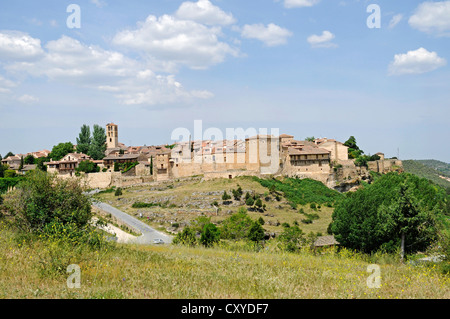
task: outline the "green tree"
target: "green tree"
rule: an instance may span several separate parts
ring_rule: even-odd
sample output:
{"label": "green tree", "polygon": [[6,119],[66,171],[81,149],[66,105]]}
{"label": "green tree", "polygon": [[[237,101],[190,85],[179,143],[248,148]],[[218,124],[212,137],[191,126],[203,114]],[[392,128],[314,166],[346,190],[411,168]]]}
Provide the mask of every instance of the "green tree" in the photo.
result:
{"label": "green tree", "polygon": [[47,174],[38,170],[34,170],[29,173],[26,178],[20,181],[15,190],[5,195],[3,205],[12,217],[17,227],[25,231],[41,232],[49,223],[56,222],[63,224],[72,224],[78,227],[82,227],[88,224],[92,216],[90,198],[84,194],[84,190],[79,181],[75,179],[61,179],[51,174]]}
{"label": "green tree", "polygon": [[14,156],[15,154],[11,152],[9,152],[5,155],[4,159],[5,157],[5,159],[11,156]]}
{"label": "green tree", "polygon": [[36,160],[34,156],[30,154],[31,155],[27,155],[24,160],[24,163],[28,165],[31,165],[35,164]]}
{"label": "green tree", "polygon": [[314,142],[316,138],[313,136],[311,137],[307,137],[306,136],[305,141]]}
{"label": "green tree", "polygon": [[68,142],[64,143],[60,143],[52,148],[52,150],[50,154],[49,153],[49,158],[50,158],[55,161],[58,161],[68,154],[73,152],[74,151],[74,147],[72,143],[71,142]]}
{"label": "green tree", "polygon": [[193,220],[191,226],[192,230],[196,232],[201,233],[205,225],[211,223],[211,218],[206,216],[198,216],[197,218]]}
{"label": "green tree", "polygon": [[206,247],[210,247],[214,245],[214,243],[215,243],[219,242],[220,238],[220,232],[218,228],[213,224],[209,223],[205,225],[201,234],[200,241],[201,244]]}
{"label": "green tree", "polygon": [[6,169],[3,174],[4,176],[4,178],[13,178],[17,176],[17,174],[15,170]]}
{"label": "green tree", "polygon": [[261,226],[265,224],[265,222],[263,218],[261,217],[259,217],[258,222]]}
{"label": "green tree", "polygon": [[284,251],[295,252],[299,250],[301,246],[305,244],[306,241],[303,231],[296,225],[288,227],[284,227],[283,231],[278,237],[278,248]]}
{"label": "green tree", "polygon": [[331,229],[337,241],[346,247],[370,253],[381,248],[391,251],[404,247],[404,252],[411,253],[427,248],[437,235],[437,218],[444,212],[447,202],[445,191],[429,181],[410,174],[389,173],[378,178],[371,184],[364,187],[353,193],[337,204],[332,217]]}
{"label": "green tree", "polygon": [[261,209],[263,206],[262,202],[260,198],[257,198],[254,204],[258,209]]}
{"label": "green tree", "polygon": [[197,239],[194,230],[189,227],[185,227],[182,232],[178,233],[173,240],[172,243],[176,245],[178,244],[190,246],[195,246],[197,243]]}
{"label": "green tree", "polygon": [[350,136],[350,138],[343,144],[348,147],[349,147],[348,152],[349,158],[353,159],[357,158],[364,153],[357,145],[355,136]]}
{"label": "green tree", "polygon": [[237,213],[235,213],[223,221],[221,228],[221,238],[226,239],[238,240],[246,238],[248,234],[249,230],[253,223],[253,221],[247,213],[247,211],[244,207],[239,208]]}
{"label": "green tree", "polygon": [[98,165],[91,161],[82,161],[78,166],[76,170],[78,172],[91,173],[98,172],[100,171],[100,167],[99,169]]}
{"label": "green tree", "polygon": [[4,165],[0,163],[0,178],[3,178],[4,177],[4,173],[9,167],[6,165]]}
{"label": "green tree", "polygon": [[255,202],[253,198],[251,197],[249,197],[246,201],[246,205],[249,206],[253,206]]}
{"label": "green tree", "polygon": [[25,157],[21,156],[20,165],[19,166],[19,170],[22,170],[24,166],[24,158]]}
{"label": "green tree", "polygon": [[153,156],[151,156],[150,161],[150,175],[153,175]]}
{"label": "green tree", "polygon": [[227,193],[225,190],[224,193],[222,197],[223,203],[225,205],[227,205],[231,203],[231,201],[229,201],[231,198],[232,197],[228,194]]}
{"label": "green tree", "polygon": [[42,157],[44,158],[40,158],[36,159],[35,164],[36,162],[36,168],[40,170],[45,172],[46,170],[47,172],[47,166],[43,164],[49,159]]}
{"label": "green tree", "polygon": [[123,192],[122,191],[122,187],[121,189],[120,187],[116,189],[115,192],[115,196],[120,197],[118,196],[122,196]]}
{"label": "green tree", "polygon": [[93,133],[92,142],[89,148],[88,155],[92,157],[95,160],[101,160],[105,157],[106,145],[106,132],[104,128],[98,125],[94,125],[93,128]]}
{"label": "green tree", "polygon": [[232,198],[231,197],[231,196],[227,194],[227,193],[225,190],[222,196],[222,200],[226,201]]}
{"label": "green tree", "polygon": [[257,243],[263,240],[264,238],[264,230],[259,222],[255,221],[256,222],[253,222],[248,232],[247,237],[250,240]]}
{"label": "green tree", "polygon": [[90,127],[85,124],[81,127],[81,131],[78,138],[76,139],[77,143],[77,152],[80,153],[88,154],[89,150],[92,140],[91,136]]}

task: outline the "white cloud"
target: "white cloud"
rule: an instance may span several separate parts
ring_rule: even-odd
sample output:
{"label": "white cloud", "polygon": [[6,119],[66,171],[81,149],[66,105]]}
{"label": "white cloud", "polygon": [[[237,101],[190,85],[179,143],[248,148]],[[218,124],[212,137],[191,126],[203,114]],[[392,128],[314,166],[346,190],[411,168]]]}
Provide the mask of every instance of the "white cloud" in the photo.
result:
{"label": "white cloud", "polygon": [[294,34],[290,31],[277,25],[271,23],[266,26],[262,24],[244,25],[241,34],[243,38],[257,39],[263,42],[268,46],[274,46],[281,45],[287,43],[287,38]]}
{"label": "white cloud", "polygon": [[42,55],[43,51],[41,47],[41,43],[39,39],[32,38],[32,37],[25,33],[14,31],[0,31],[0,60],[27,60],[34,59]]}
{"label": "white cloud", "polygon": [[16,83],[3,77],[0,74],[0,93],[10,93],[12,88],[16,87],[17,85]]}
{"label": "white cloud", "polygon": [[195,21],[201,23],[209,25],[229,25],[235,23],[236,21],[232,14],[224,12],[222,9],[214,5],[208,0],[200,0],[197,2],[183,2],[177,11],[175,15],[179,19]]}
{"label": "white cloud", "polygon": [[[46,51],[42,59],[35,61],[21,61],[13,63],[4,68],[11,73],[27,74],[37,77],[44,76],[51,80],[61,82],[80,87],[89,88],[113,94],[121,103],[129,105],[138,104],[150,105],[190,101],[197,98],[208,98],[212,96],[200,91],[188,91],[177,81],[173,75],[158,75],[141,62],[127,57],[120,53],[103,49],[97,46],[89,46],[67,36],[63,36],[59,39],[48,43],[45,47]],[[22,96],[22,102],[33,102],[31,96]]]}
{"label": "white cloud", "polygon": [[146,54],[151,61],[162,68],[172,72],[181,65],[187,66],[193,69],[205,69],[209,67],[223,62],[228,55],[234,56],[238,56],[238,50],[231,47],[227,43],[219,41],[221,34],[221,27],[208,27],[194,21],[184,20],[180,20],[172,16],[164,15],[158,18],[151,15],[145,21],[138,24],[138,28],[134,30],[127,30],[117,33],[113,39],[113,43]]}
{"label": "white cloud", "polygon": [[[287,8],[294,8],[307,7],[311,7],[319,3],[321,1],[319,0],[284,0],[284,6]],[[280,0],[276,0],[277,2]]]}
{"label": "white cloud", "polygon": [[321,35],[312,35],[307,38],[308,43],[310,43],[312,47],[317,48],[326,48],[337,47],[337,45],[336,44],[331,42],[335,37],[334,33],[333,35],[330,31],[324,30]]}
{"label": "white cloud", "polygon": [[439,36],[450,36],[450,1],[443,1],[441,2],[425,2],[419,5],[414,14],[410,17],[409,22],[410,26],[420,31],[428,33],[435,34]]}
{"label": "white cloud", "polygon": [[410,51],[405,54],[396,54],[393,61],[389,67],[389,75],[420,74],[430,72],[446,65],[447,64],[446,60],[438,56],[436,52],[430,52],[424,48],[420,48],[414,51]]}
{"label": "white cloud", "polygon": [[31,95],[26,94],[17,98],[18,101],[22,103],[27,104],[37,103],[39,100],[40,99],[36,97]]}
{"label": "white cloud", "polygon": [[107,5],[105,1],[99,0],[91,0],[90,2],[99,8],[101,8]]}
{"label": "white cloud", "polygon": [[392,19],[390,20],[389,27],[391,29],[395,27],[403,18],[403,15],[401,14],[396,14],[398,15],[394,15]]}

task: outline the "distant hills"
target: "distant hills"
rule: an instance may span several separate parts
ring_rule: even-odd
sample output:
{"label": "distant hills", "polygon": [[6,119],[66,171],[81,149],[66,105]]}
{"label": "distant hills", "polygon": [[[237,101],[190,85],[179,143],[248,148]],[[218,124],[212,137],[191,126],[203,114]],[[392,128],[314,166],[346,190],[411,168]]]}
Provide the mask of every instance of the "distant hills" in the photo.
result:
{"label": "distant hills", "polygon": [[429,159],[431,160],[403,160],[403,166],[405,171],[416,175],[423,178],[426,178],[441,186],[445,188],[450,189],[450,164],[436,160]]}

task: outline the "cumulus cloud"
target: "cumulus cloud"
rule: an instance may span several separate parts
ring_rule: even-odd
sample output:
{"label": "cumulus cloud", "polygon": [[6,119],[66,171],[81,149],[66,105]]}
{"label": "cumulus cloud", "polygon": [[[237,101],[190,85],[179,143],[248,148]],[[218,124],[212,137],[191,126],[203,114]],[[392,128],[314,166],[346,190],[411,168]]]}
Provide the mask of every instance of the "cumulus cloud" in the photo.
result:
{"label": "cumulus cloud", "polygon": [[[112,93],[121,103],[131,105],[137,104],[152,105],[188,101],[198,98],[208,98],[212,96],[205,93],[201,95],[198,91],[188,91],[177,81],[173,75],[158,75],[141,62],[129,58],[118,52],[105,50],[97,46],[86,45],[77,40],[67,36],[63,36],[59,39],[48,43],[45,47],[46,51],[41,59],[34,61],[19,61],[8,65],[4,68],[11,73],[27,74],[37,77],[44,76],[51,80]],[[33,97],[23,95],[22,102],[34,102]]]}
{"label": "cumulus cloud", "polygon": [[[321,1],[319,0],[284,0],[284,6],[287,8],[296,8],[307,7],[311,7],[319,3]],[[276,0],[276,2],[280,1],[281,0]]]}
{"label": "cumulus cloud", "polygon": [[308,43],[310,43],[312,47],[317,48],[328,48],[337,47],[337,45],[336,44],[331,42],[335,37],[335,35],[329,31],[325,30],[326,31],[323,31],[321,35],[312,35],[307,38]]}
{"label": "cumulus cloud", "polygon": [[143,22],[138,24],[136,29],[122,31],[116,34],[113,40],[114,44],[134,50],[146,54],[149,59],[158,65],[172,72],[181,65],[187,66],[193,69],[205,69],[209,67],[223,62],[227,56],[238,56],[238,50],[219,40],[221,33],[221,27],[209,27],[194,21],[186,20],[181,20],[175,17],[168,15],[157,17],[151,15]]}
{"label": "cumulus cloud", "polygon": [[31,60],[40,57],[43,53],[40,40],[33,38],[27,34],[22,32],[12,31],[0,31],[0,60]]}
{"label": "cumulus cloud", "polygon": [[441,36],[450,36],[450,1],[443,1],[441,2],[425,2],[419,5],[414,14],[410,17],[409,22],[410,26],[420,31]]}
{"label": "cumulus cloud", "polygon": [[447,64],[446,60],[438,56],[437,52],[430,52],[424,48],[420,48],[414,51],[410,51],[405,54],[396,54],[393,61],[389,67],[389,74],[392,75],[420,74],[430,72],[446,65]]}
{"label": "cumulus cloud", "polygon": [[181,4],[175,15],[179,19],[195,21],[201,23],[209,25],[229,25],[235,23],[236,21],[232,14],[224,12],[222,9],[214,5],[208,0],[200,0],[197,2],[190,2],[188,1]]}
{"label": "cumulus cloud", "polygon": [[244,25],[241,34],[242,38],[256,39],[261,41],[268,46],[276,46],[288,43],[287,42],[287,38],[293,35],[293,33],[286,29],[272,23],[271,23],[266,26],[262,24]]}

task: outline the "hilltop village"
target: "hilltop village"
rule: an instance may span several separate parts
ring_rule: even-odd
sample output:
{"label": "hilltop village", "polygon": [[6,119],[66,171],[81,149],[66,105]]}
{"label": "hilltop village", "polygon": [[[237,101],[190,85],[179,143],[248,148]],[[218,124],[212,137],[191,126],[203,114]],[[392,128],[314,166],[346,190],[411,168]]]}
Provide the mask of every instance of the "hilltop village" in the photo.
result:
{"label": "hilltop village", "polygon": [[[202,175],[204,179],[225,178],[231,179],[240,176],[278,176],[308,178],[320,181],[330,188],[346,191],[358,186],[361,180],[370,179],[370,170],[381,174],[402,169],[402,162],[397,159],[386,159],[383,153],[377,153],[377,159],[368,162],[363,166],[357,166],[354,159],[349,159],[348,147],[343,143],[333,139],[323,138],[308,140],[296,140],[293,135],[283,134],[278,136],[268,135],[257,135],[241,140],[222,140],[218,141],[208,140],[181,142],[170,145],[148,146],[127,146],[119,142],[119,132],[118,125],[110,123],[106,125],[106,149],[104,159],[96,161],[86,154],[73,152],[68,154],[58,161],[49,160],[45,163],[48,172],[57,174],[63,178],[75,177],[79,165],[84,161],[90,161],[99,167],[99,172],[86,174],[86,180],[90,188],[122,187],[154,181],[165,181]],[[22,158],[31,155],[36,158],[49,156],[50,151],[44,150],[37,152],[10,156],[2,160],[3,164],[23,174],[29,170],[34,169],[34,165],[23,165],[19,168]]]}

